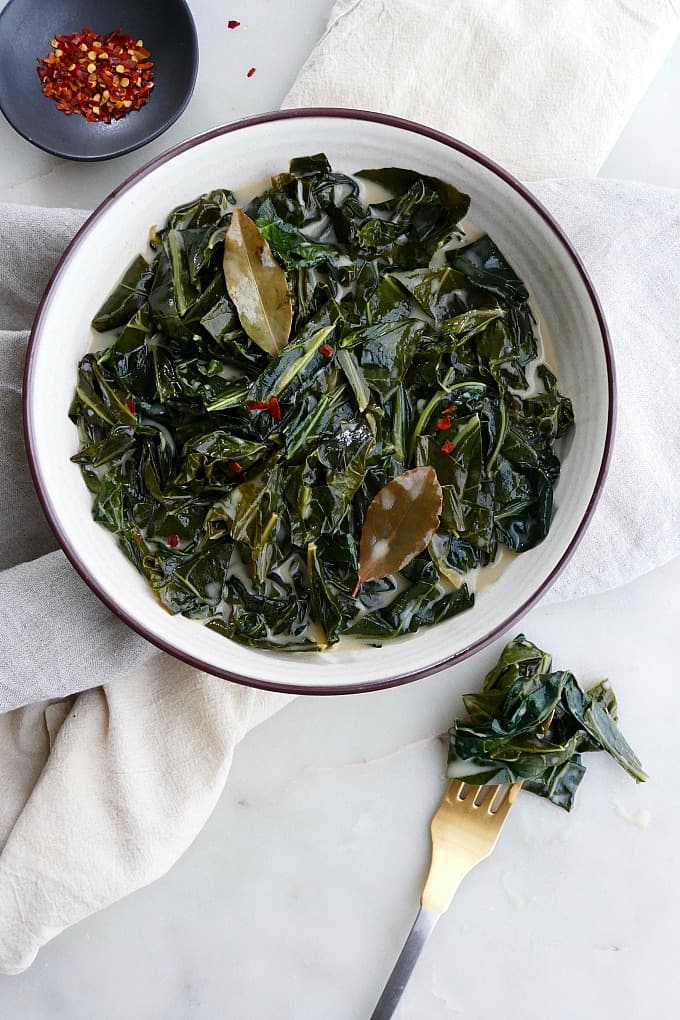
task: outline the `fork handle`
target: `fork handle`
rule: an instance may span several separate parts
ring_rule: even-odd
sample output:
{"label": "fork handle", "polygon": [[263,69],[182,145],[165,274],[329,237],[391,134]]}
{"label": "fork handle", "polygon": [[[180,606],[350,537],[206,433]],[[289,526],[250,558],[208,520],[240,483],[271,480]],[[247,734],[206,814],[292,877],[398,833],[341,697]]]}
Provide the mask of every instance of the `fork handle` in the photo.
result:
{"label": "fork handle", "polygon": [[388,1020],[393,1017],[416,963],[425,944],[441,915],[421,906],[411,930],[376,1006],[369,1020]]}

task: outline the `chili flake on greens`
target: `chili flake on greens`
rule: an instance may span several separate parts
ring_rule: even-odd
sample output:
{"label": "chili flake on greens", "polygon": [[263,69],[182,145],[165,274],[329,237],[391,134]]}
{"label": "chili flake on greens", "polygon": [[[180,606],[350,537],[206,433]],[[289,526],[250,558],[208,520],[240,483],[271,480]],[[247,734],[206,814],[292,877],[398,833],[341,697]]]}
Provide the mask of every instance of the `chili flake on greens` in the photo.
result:
{"label": "chili flake on greens", "polygon": [[81,32],[68,35],[55,35],[51,42],[52,51],[47,57],[39,58],[37,72],[41,82],[43,94],[55,100],[58,109],[68,115],[74,113],[81,114],[88,121],[109,123],[146,104],[153,86],[152,75],[153,62],[141,39],[136,40],[119,29],[104,36],[85,28]]}

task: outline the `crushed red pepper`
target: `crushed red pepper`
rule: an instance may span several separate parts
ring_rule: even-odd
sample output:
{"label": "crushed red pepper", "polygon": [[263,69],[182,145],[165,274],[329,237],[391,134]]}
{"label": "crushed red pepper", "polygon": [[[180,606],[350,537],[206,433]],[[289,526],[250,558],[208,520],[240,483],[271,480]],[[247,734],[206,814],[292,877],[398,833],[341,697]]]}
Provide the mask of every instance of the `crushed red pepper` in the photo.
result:
{"label": "crushed red pepper", "polygon": [[243,469],[241,465],[237,461],[232,461],[227,464],[227,466],[232,472],[237,473],[241,473]]}
{"label": "crushed red pepper", "polygon": [[250,78],[256,73],[256,69],[255,67],[251,67],[248,71],[246,75],[246,77]]}
{"label": "crushed red pepper", "polygon": [[227,27],[231,30],[235,29],[239,27],[241,23],[237,20],[231,19],[227,22]]}
{"label": "crushed red pepper", "polygon": [[248,401],[245,406],[249,410],[268,410],[274,419],[279,420],[282,418],[282,414],[279,403],[276,397],[272,396],[268,401]]}
{"label": "crushed red pepper", "polygon": [[446,440],[441,447],[442,452],[446,455],[449,455],[453,450],[455,445],[452,440]]}
{"label": "crushed red pepper", "polygon": [[332,347],[328,344],[324,344],[319,347],[319,352],[324,356],[328,358],[332,356],[334,352]]}
{"label": "crushed red pepper", "polygon": [[179,539],[177,535],[170,535],[167,540],[168,545],[172,548],[176,548],[179,544]]}
{"label": "crushed red pepper", "polygon": [[444,407],[442,414],[447,415],[458,410],[458,405],[452,404],[445,408]]}
{"label": "crushed red pepper", "polygon": [[136,412],[136,403],[131,397],[125,401],[127,409],[133,414],[137,413]]}
{"label": "crushed red pepper", "polygon": [[153,64],[141,39],[136,40],[119,30],[101,36],[84,27],[81,32],[68,35],[55,35],[51,42],[52,52],[46,57],[38,59],[37,71],[44,95],[54,99],[58,109],[68,115],[75,113],[84,116],[87,121],[109,123],[146,104],[153,86],[152,75]]}
{"label": "crushed red pepper", "polygon": [[436,420],[436,428],[441,431],[451,429],[451,420],[448,415],[444,415]]}
{"label": "crushed red pepper", "polygon": [[272,396],[269,401],[268,407],[270,412],[272,416],[275,420],[281,420],[282,414],[279,403],[276,397]]}

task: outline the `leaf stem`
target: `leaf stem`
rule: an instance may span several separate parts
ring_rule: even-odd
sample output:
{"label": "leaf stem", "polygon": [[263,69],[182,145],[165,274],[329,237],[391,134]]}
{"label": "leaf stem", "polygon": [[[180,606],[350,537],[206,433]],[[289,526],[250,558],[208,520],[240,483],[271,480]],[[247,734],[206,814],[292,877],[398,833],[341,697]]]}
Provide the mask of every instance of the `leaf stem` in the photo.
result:
{"label": "leaf stem", "polygon": [[486,470],[489,475],[492,471],[504,441],[507,430],[507,409],[504,401],[501,398],[500,402],[501,422],[496,441],[487,463]]}
{"label": "leaf stem", "polygon": [[370,401],[370,391],[363,373],[355,357],[348,349],[340,348],[337,352],[336,357],[356,397],[358,410],[362,413],[365,411]]}
{"label": "leaf stem", "polygon": [[290,383],[311,360],[328,337],[335,329],[335,323],[318,331],[312,338],[309,346],[306,351],[283,372],[274,386],[272,390],[272,395],[278,397],[282,392]]}

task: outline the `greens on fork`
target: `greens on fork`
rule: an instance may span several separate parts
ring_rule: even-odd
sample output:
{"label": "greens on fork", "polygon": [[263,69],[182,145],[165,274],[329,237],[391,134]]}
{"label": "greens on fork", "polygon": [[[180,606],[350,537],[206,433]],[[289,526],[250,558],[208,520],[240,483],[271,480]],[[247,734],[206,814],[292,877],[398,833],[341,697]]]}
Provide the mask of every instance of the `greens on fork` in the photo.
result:
{"label": "greens on fork", "polygon": [[[548,535],[560,465],[555,442],[573,426],[573,408],[543,359],[526,288],[490,237],[465,234],[470,198],[440,180],[397,167],[338,174],[322,154],[297,159],[243,210],[228,190],[218,189],[172,211],[163,229],[150,231],[151,262],[138,255],[92,321],[97,332],[116,331],[106,347],[81,359],[71,417],[79,428],[80,450],[74,457],[92,494],[94,518],[111,531],[168,611],[204,621],[229,638],[263,649],[321,650],[348,634],[378,642],[444,620],[473,606],[475,573],[495,561],[501,547],[522,554]],[[365,204],[362,188],[377,186],[387,197]]]}

